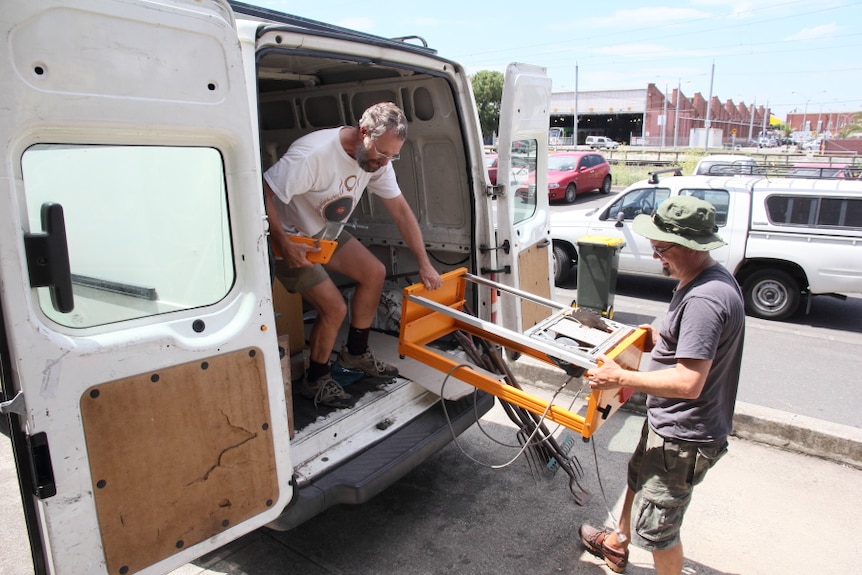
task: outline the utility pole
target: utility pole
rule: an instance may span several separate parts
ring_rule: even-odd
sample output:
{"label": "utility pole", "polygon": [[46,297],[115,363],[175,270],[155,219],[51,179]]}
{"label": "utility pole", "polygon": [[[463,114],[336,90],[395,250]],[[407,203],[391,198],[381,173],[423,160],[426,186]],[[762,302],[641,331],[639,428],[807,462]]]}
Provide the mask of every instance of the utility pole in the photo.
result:
{"label": "utility pole", "polygon": [[756,111],[756,96],[752,105],[750,109],[750,115],[749,136],[748,141],[753,140],[753,126],[754,118]]}
{"label": "utility pole", "polygon": [[663,149],[665,146],[665,140],[667,120],[667,83],[665,86],[665,90],[663,94],[663,110],[661,132],[661,148]]}
{"label": "utility pole", "polygon": [[578,144],[578,66],[576,62],[575,69],[575,80],[574,99],[573,122],[573,146],[576,148]]}
{"label": "utility pole", "polygon": [[709,146],[711,122],[711,103],[713,90],[714,72],[714,63],[713,61],[711,72],[710,84],[709,93],[709,97],[707,103],[706,115],[705,122],[706,136],[705,141],[705,151],[709,151]]}
{"label": "utility pole", "polygon": [[678,144],[678,134],[679,120],[680,104],[680,100],[681,78],[678,78],[678,87],[676,97],[675,111],[674,134],[674,149],[676,149]]}

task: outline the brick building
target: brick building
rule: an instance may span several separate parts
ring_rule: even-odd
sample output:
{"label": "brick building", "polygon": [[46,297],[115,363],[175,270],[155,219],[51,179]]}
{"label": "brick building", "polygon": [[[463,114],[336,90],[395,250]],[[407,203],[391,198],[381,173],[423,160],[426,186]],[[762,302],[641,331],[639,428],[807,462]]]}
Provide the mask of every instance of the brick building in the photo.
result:
{"label": "brick building", "polygon": [[[602,135],[630,145],[677,147],[687,147],[693,130],[706,128],[707,100],[699,92],[690,97],[674,88],[666,95],[652,83],[644,89],[577,92],[578,143],[582,145],[587,135]],[[769,111],[763,106],[746,105],[743,101],[737,104],[730,100],[723,102],[714,95],[709,107],[710,129],[722,131],[722,144],[729,145],[736,143],[744,144],[747,140],[755,138],[768,125]],[[563,128],[563,143],[571,143],[575,98],[574,91],[552,93],[550,127]],[[715,147],[721,147],[716,141]]]}

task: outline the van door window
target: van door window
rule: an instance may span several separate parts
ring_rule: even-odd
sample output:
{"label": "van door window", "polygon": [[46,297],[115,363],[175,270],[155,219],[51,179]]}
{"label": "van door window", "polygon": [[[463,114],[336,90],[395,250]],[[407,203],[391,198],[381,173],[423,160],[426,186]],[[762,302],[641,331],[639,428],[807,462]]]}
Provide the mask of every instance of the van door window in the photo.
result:
{"label": "van door window", "polygon": [[537,151],[537,140],[518,140],[512,143],[512,187],[521,201],[515,203],[514,223],[519,223],[533,216],[537,208],[537,193],[547,193],[547,190],[536,190]]}
{"label": "van door window", "polygon": [[63,206],[74,297],[74,309],[69,313],[59,313],[52,305],[49,288],[38,288],[38,302],[43,313],[58,324],[79,329],[212,304],[223,298],[235,282],[222,157],[218,151],[210,148],[39,144],[26,149],[21,161],[30,232],[41,232],[41,206],[48,202]]}

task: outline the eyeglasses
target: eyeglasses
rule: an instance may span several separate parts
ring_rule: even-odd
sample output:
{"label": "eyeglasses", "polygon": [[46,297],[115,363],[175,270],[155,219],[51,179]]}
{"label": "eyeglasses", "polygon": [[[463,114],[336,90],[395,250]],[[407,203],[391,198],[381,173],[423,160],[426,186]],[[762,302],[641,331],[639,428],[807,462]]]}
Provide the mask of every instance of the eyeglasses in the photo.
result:
{"label": "eyeglasses", "polygon": [[663,248],[652,247],[653,253],[659,257],[659,258],[664,259],[664,254],[671,249],[677,246],[679,244],[672,244],[668,246]]}
{"label": "eyeglasses", "polygon": [[375,140],[371,139],[371,144],[372,148],[377,156],[388,161],[393,162],[400,159],[400,154],[397,153],[393,155],[389,155],[381,152],[376,148]]}

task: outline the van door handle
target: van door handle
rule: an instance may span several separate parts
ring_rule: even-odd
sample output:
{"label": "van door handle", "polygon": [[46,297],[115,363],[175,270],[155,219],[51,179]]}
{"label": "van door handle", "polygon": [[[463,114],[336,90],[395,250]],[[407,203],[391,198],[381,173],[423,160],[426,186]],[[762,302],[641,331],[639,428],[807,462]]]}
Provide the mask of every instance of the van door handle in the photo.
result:
{"label": "van door handle", "polygon": [[28,450],[30,470],[32,475],[33,483],[33,494],[38,498],[43,500],[55,496],[57,492],[47,436],[45,432],[40,432],[26,438],[26,443]]}
{"label": "van door handle", "polygon": [[31,287],[49,287],[53,308],[62,313],[71,312],[74,308],[72,285],[66,231],[62,205],[46,201],[41,208],[41,219],[43,232],[25,234],[24,239],[28,270]]}

